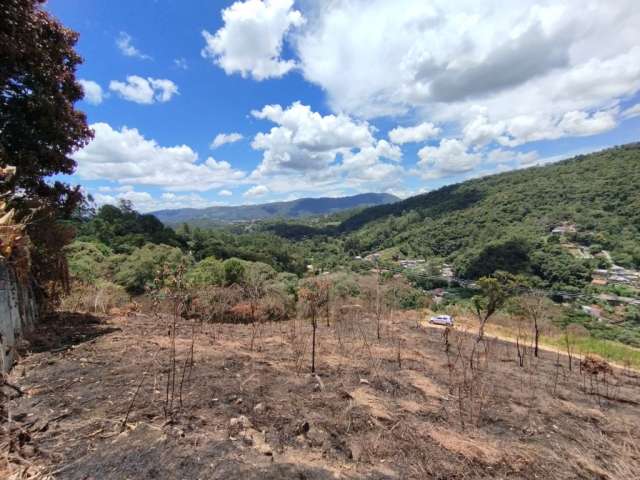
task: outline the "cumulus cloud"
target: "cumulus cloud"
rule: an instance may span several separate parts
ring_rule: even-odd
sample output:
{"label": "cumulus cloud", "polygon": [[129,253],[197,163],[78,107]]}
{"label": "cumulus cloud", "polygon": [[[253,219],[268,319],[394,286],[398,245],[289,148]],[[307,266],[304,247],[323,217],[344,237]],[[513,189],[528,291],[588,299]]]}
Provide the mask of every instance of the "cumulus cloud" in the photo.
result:
{"label": "cumulus cloud", "polygon": [[430,123],[445,123],[458,132],[465,144],[480,146],[495,142],[512,147],[533,141],[597,133],[613,128],[620,118],[612,107],[640,91],[640,38],[637,34],[640,14],[633,0],[605,3],[574,0],[531,2],[518,0],[507,4],[497,0],[479,2],[399,0],[392,2],[381,0],[336,1],[316,5],[307,13],[308,23],[296,37],[295,46],[303,76],[326,90],[331,107],[335,110],[367,118],[411,112]]}
{"label": "cumulus cloud", "polygon": [[101,193],[95,193],[94,199],[98,205],[102,205],[107,204],[116,205],[122,200],[130,201],[135,209],[142,212],[181,208],[202,208],[215,205],[220,205],[220,202],[212,202],[202,197],[201,195],[192,193],[184,194],[178,194],[170,192],[165,192],[158,196],[153,196],[149,192],[136,190],[131,187],[125,189],[121,188],[112,190],[114,192],[109,194]]}
{"label": "cumulus cloud", "polygon": [[289,31],[304,24],[305,20],[301,13],[293,8],[293,0],[248,0],[236,2],[222,11],[224,26],[213,35],[207,31],[202,32],[206,44],[202,51],[203,57],[212,59],[228,74],[240,73],[244,77],[252,76],[256,81],[283,76],[297,65],[294,60],[281,58],[284,40]]}
{"label": "cumulus cloud", "polygon": [[427,146],[419,150],[418,155],[420,159],[418,163],[421,175],[425,179],[431,179],[438,178],[451,174],[457,174],[470,171],[479,166],[482,160],[482,156],[477,153],[468,151],[466,145],[461,141],[456,139],[444,138],[437,147]]}
{"label": "cumulus cloud", "polygon": [[221,133],[217,135],[211,143],[210,148],[214,149],[219,147],[225,144],[238,142],[244,138],[242,134],[235,132],[231,133]]}
{"label": "cumulus cloud", "polygon": [[266,133],[258,133],[251,144],[254,149],[264,151],[263,159],[257,171],[262,174],[266,174],[290,170],[311,172],[325,169],[335,161],[337,155],[355,148],[360,148],[372,145],[374,140],[369,124],[365,122],[358,122],[345,115],[323,115],[312,111],[310,107],[296,102],[286,109],[279,105],[267,105],[262,110],[251,112],[255,118],[269,120],[278,125]]}
{"label": "cumulus cloud", "polygon": [[138,184],[151,185],[174,191],[185,190],[204,191],[242,182],[245,177],[245,173],[232,167],[228,162],[216,160],[210,156],[203,162],[199,160],[198,155],[188,145],[179,145],[168,147],[161,146],[154,140],[145,138],[137,129],[124,127],[119,130],[112,128],[108,123],[97,123],[90,125],[95,133],[94,139],[84,148],[75,153],[74,158],[78,163],[78,174],[85,179],[100,179],[116,181],[124,185]]}
{"label": "cumulus cloud", "polygon": [[82,87],[84,92],[84,100],[89,103],[93,105],[98,105],[102,103],[104,94],[101,86],[96,82],[91,80],[79,79],[78,82]]}
{"label": "cumulus cloud", "polygon": [[178,94],[178,88],[176,84],[170,80],[166,79],[156,79],[149,77],[145,78],[135,75],[131,75],[126,77],[126,82],[112,80],[109,85],[109,89],[119,94],[123,99],[141,104],[151,104],[157,102],[168,102],[174,95]]}
{"label": "cumulus cloud", "polygon": [[248,189],[243,195],[245,197],[256,197],[263,196],[268,193],[269,193],[269,188],[264,185],[257,185]]}
{"label": "cumulus cloud", "polygon": [[322,115],[297,101],[285,108],[280,105],[269,105],[251,113],[255,118],[269,121],[275,124],[269,131],[257,133],[251,144],[255,150],[263,151],[262,161],[249,177],[253,180],[268,186],[271,191],[287,193],[293,191],[324,192],[341,188],[349,188],[357,190],[377,190],[399,184],[405,172],[400,162],[403,154],[398,146],[374,137],[375,130],[367,121],[360,121],[343,114]]}
{"label": "cumulus cloud", "polygon": [[414,143],[418,143],[428,139],[433,138],[440,134],[441,130],[432,123],[428,122],[424,122],[420,124],[412,127],[396,127],[389,132],[389,137],[392,142],[397,144]]}
{"label": "cumulus cloud", "polygon": [[123,55],[130,57],[137,58],[145,60],[149,60],[152,58],[150,56],[143,53],[135,47],[132,43],[132,37],[128,33],[124,32],[120,32],[116,40],[116,45]]}
{"label": "cumulus cloud", "polygon": [[221,189],[218,193],[219,196],[231,196],[233,195],[232,191],[224,189],[222,191]]}

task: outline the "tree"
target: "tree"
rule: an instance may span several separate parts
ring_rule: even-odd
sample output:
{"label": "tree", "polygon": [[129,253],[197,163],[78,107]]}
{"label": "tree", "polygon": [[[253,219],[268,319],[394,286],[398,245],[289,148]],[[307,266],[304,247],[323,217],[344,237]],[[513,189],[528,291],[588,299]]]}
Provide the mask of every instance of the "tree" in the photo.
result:
{"label": "tree", "polygon": [[154,281],[161,270],[166,270],[166,273],[173,273],[180,267],[191,262],[190,258],[185,256],[179,248],[163,245],[147,244],[142,247],[135,250],[123,260],[117,268],[113,279],[119,284],[126,288],[129,293],[136,294],[143,293],[146,287],[150,286]]}
{"label": "tree", "polygon": [[299,295],[300,300],[303,302],[304,314],[309,317],[312,327],[312,359],[311,372],[315,373],[316,332],[318,324],[318,317],[329,300],[329,296],[330,286],[327,280],[317,278],[313,278],[307,282],[304,286],[300,288]]}
{"label": "tree", "polygon": [[530,322],[533,330],[534,348],[534,355],[537,359],[539,350],[539,342],[541,327],[547,317],[548,311],[548,301],[542,292],[532,292],[532,293],[519,297],[518,305],[521,312]]}
{"label": "tree", "polygon": [[472,298],[473,307],[479,323],[478,333],[476,342],[481,342],[484,338],[484,332],[485,326],[490,317],[493,316],[496,311],[503,306],[509,295],[505,280],[508,278],[506,274],[501,274],[498,276],[480,278],[477,283],[480,289],[480,293]]}
{"label": "tree", "polygon": [[85,114],[75,109],[74,103],[83,98],[83,89],[75,79],[76,68],[82,61],[74,49],[79,34],[64,27],[41,7],[45,0],[7,0],[2,3],[0,15],[0,163],[3,167],[10,163],[19,167],[12,182],[30,197],[59,197],[72,191],[68,188],[53,187],[45,180],[49,176],[60,173],[69,174],[74,172],[77,163],[69,156],[89,141],[93,134],[87,125]]}
{"label": "tree", "polygon": [[14,193],[7,198],[10,207],[15,208],[18,218],[27,224],[27,231],[32,242],[32,271],[39,283],[51,293],[57,289],[55,285],[65,284],[67,277],[66,261],[61,249],[73,239],[73,231],[59,222],[69,219],[84,199],[79,187],[72,187],[60,181],[51,182],[49,178],[56,174],[72,174],[77,164],[71,157],[73,152],[82,147],[93,137],[83,113],[75,109],[74,103],[83,98],[83,91],[75,77],[76,67],[82,61],[73,48],[79,35],[63,26],[42,8],[43,0],[4,0],[0,7],[0,168],[15,164],[17,171],[6,187]]}

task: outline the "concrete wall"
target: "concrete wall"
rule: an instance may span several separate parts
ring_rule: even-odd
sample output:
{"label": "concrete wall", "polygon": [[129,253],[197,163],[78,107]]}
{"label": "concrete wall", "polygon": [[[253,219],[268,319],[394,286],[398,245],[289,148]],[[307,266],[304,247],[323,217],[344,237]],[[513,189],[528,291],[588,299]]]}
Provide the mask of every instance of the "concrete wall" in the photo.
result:
{"label": "concrete wall", "polygon": [[19,283],[13,269],[0,259],[0,372],[8,372],[15,360],[16,347],[25,332],[32,328],[36,320],[38,311],[32,287],[28,284],[24,285]]}

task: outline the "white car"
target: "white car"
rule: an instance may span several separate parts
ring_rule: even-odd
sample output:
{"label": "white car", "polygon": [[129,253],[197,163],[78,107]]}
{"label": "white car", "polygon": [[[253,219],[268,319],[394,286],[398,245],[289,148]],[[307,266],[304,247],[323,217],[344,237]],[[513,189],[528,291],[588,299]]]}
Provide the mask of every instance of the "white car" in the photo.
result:
{"label": "white car", "polygon": [[430,318],[429,323],[439,325],[449,326],[453,326],[454,322],[453,318],[449,315],[439,315]]}

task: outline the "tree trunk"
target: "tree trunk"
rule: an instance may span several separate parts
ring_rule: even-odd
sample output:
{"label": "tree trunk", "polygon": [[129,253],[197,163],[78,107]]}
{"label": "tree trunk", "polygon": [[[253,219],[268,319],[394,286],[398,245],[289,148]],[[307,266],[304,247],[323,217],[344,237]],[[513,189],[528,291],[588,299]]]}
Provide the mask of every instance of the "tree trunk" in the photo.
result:
{"label": "tree trunk", "polygon": [[315,374],[315,359],[316,337],[316,330],[317,326],[316,323],[315,314],[312,319],[312,331],[313,329],[312,338],[312,361],[311,372]]}

